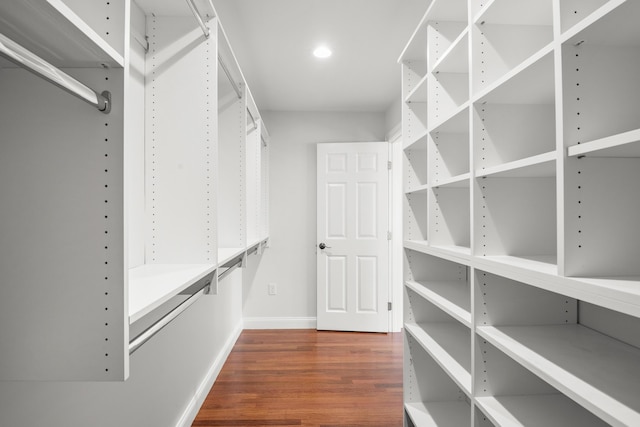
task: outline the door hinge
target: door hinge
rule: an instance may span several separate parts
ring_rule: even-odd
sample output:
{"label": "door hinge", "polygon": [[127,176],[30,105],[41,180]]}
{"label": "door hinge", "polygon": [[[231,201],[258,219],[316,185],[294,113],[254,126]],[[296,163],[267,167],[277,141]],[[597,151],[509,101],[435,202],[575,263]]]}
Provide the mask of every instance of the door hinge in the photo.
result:
{"label": "door hinge", "polygon": [[388,161],[388,170],[392,170],[392,161]]}
{"label": "door hinge", "polygon": [[392,232],[390,231],[388,231],[387,236],[387,240],[390,240],[388,241],[392,240]]}
{"label": "door hinge", "polygon": [[388,311],[392,311],[392,302],[388,302]]}

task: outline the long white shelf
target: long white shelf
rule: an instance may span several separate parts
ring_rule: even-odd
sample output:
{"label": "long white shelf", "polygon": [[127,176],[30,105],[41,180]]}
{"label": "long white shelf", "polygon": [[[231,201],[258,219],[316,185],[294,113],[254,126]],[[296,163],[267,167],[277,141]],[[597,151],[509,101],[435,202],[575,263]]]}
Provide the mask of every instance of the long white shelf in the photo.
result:
{"label": "long white shelf", "polygon": [[[498,79],[476,94],[472,95],[473,103],[520,104],[524,103],[531,104],[553,104],[554,100],[553,67],[553,52],[554,44],[551,42]],[[550,70],[544,70],[545,66]],[[543,71],[550,71],[545,74]]]}
{"label": "long white shelf", "polygon": [[409,403],[405,403],[405,410],[409,416],[414,425],[418,427],[457,427],[470,424],[470,408],[469,404],[463,401],[443,401],[441,402],[431,402]]}
{"label": "long white shelf", "polygon": [[133,323],[160,306],[179,293],[215,270],[216,265],[210,264],[146,264],[129,270],[129,322]]}
{"label": "long white shelf", "polygon": [[471,397],[471,366],[470,329],[458,323],[425,323],[417,324],[405,323],[405,328],[413,337],[467,395]]}
{"label": "long white shelf", "polygon": [[406,103],[425,103],[427,100],[427,85],[428,75],[425,75],[416,85],[412,91],[408,94],[405,100]]}
{"label": "long white shelf", "polygon": [[[433,124],[433,127],[430,127],[430,132],[446,132],[450,129],[455,128],[459,126],[464,126],[465,120],[468,124],[468,116],[463,113],[467,111],[470,105],[470,101],[465,101],[465,102],[453,110],[448,114],[438,121]],[[468,125],[466,125],[466,132],[468,132]]]}
{"label": "long white shelf", "polygon": [[410,188],[406,189],[405,194],[425,193],[429,188],[428,184],[422,184],[424,185],[417,186]]}
{"label": "long white shelf", "polygon": [[490,0],[474,17],[473,22],[478,23],[520,25],[528,25],[551,26],[552,20],[551,1],[541,1],[531,2],[527,0]]}
{"label": "long white shelf", "polygon": [[[495,255],[488,256],[476,257],[477,265],[482,268],[491,269],[490,272],[503,275],[506,273],[505,269],[517,269],[517,271],[526,275],[527,272],[543,274],[549,276],[557,276],[557,257],[553,255],[521,256]],[[492,267],[496,267],[499,272],[493,271]]]}
{"label": "long white shelf", "polygon": [[460,322],[467,327],[471,329],[472,323],[470,304],[470,287],[469,283],[458,281],[406,281],[405,286],[424,298]]}
{"label": "long white shelf", "polygon": [[583,156],[594,157],[640,157],[640,128],[615,135],[571,146],[567,148],[567,154],[571,157]]}
{"label": "long white shelf", "polygon": [[556,176],[556,152],[553,151],[506,163],[486,168],[476,170],[476,177],[552,177]]}
{"label": "long white shelf", "polygon": [[461,34],[454,40],[449,48],[444,52],[439,60],[433,65],[432,73],[436,74],[441,72],[448,73],[464,73],[468,74],[469,70],[468,51],[468,28],[465,28]]}
{"label": "long white shelf", "polygon": [[0,32],[57,67],[99,67],[103,64],[119,68],[124,66],[124,57],[98,34],[80,17],[61,0],[22,0],[18,1],[0,1]]}
{"label": "long white shelf", "polygon": [[509,327],[479,326],[476,332],[495,346],[554,387],[610,424],[617,426],[629,426],[640,425],[640,349],[636,348],[580,325],[567,325]]}
{"label": "long white shelf", "polygon": [[429,244],[428,241],[420,240],[405,240],[402,245],[406,248],[430,255],[434,255],[447,260],[462,264],[467,266],[471,264],[471,249],[467,247],[450,245],[448,246],[434,246]]}
{"label": "long white shelf", "polygon": [[234,258],[237,257],[245,252],[245,248],[238,247],[236,248],[218,248],[218,266],[221,266],[228,262]]}
{"label": "long white shelf", "polygon": [[562,394],[546,394],[542,395],[508,396],[492,396],[476,397],[476,406],[497,426],[511,427],[515,426],[560,427],[574,426],[587,427],[604,427],[608,425]]}
{"label": "long white shelf", "polygon": [[465,173],[460,175],[459,175],[434,181],[432,184],[432,187],[461,188],[470,188],[470,173]]}
{"label": "long white shelf", "polygon": [[429,130],[425,129],[423,131],[411,139],[407,139],[403,146],[403,150],[414,149],[425,149],[426,151],[428,131]]}

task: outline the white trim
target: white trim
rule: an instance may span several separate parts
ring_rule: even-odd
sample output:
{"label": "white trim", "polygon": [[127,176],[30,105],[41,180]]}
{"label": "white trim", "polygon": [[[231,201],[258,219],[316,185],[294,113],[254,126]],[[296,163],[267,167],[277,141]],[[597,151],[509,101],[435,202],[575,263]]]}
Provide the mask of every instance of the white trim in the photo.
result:
{"label": "white trim", "polygon": [[197,415],[205,399],[212,387],[229,355],[233,348],[243,329],[243,322],[240,321],[225,343],[218,355],[213,362],[205,377],[197,389],[195,393],[176,425],[176,427],[190,427]]}
{"label": "white trim", "polygon": [[245,329],[316,329],[317,325],[317,317],[251,317],[249,318],[244,318]]}
{"label": "white trim", "polygon": [[394,143],[399,139],[402,137],[402,130],[401,123],[397,123],[387,134],[387,141],[390,143]]}

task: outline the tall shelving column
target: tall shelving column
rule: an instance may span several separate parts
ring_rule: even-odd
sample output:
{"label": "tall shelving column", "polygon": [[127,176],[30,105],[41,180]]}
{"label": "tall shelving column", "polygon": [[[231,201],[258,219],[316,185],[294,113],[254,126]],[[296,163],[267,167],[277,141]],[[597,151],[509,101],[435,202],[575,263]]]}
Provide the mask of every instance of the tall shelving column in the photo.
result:
{"label": "tall shelving column", "polygon": [[128,291],[124,240],[123,129],[124,125],[125,39],[128,11],[124,0],[103,3],[60,0],[46,2],[27,0],[20,2],[3,2],[0,6],[0,33],[42,58],[96,92],[110,91],[112,110],[106,114],[48,82],[4,59],[0,59],[0,133],[0,254],[0,379],[41,381],[122,380],[128,376],[128,329],[126,300]]}
{"label": "tall shelving column", "polygon": [[634,20],[640,15],[640,3],[632,0],[501,0],[458,2],[433,0],[401,56],[403,87],[403,127],[405,146],[405,426],[493,426],[538,425],[624,426],[640,424],[640,339],[635,332],[640,328],[640,275],[638,264],[640,232],[635,213],[639,211],[640,105],[640,31]]}

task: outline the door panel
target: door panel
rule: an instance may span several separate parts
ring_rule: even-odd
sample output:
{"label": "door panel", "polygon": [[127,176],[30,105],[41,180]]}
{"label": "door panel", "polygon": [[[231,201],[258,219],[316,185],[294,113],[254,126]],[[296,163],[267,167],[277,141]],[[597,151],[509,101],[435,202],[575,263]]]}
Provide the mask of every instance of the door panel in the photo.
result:
{"label": "door panel", "polygon": [[318,329],[381,332],[387,332],[389,327],[388,296],[388,196],[387,143],[336,143],[318,144],[318,180],[317,237],[319,246],[317,250],[318,285]]}

